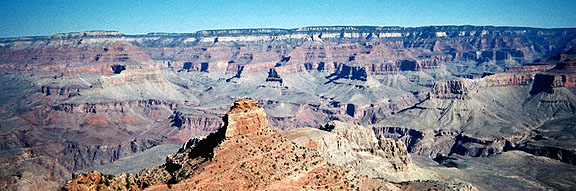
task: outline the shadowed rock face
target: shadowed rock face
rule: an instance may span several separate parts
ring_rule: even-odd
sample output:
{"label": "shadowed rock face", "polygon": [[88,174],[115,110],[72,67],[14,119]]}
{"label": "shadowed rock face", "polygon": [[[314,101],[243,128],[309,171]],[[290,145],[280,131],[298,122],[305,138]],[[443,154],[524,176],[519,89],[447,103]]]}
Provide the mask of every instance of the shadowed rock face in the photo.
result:
{"label": "shadowed rock face", "polygon": [[200,72],[208,72],[209,70],[209,64],[207,62],[203,62],[201,63]]}
{"label": "shadowed rock face", "polygon": [[534,81],[532,85],[532,89],[530,90],[530,94],[537,94],[541,92],[552,93],[553,91],[553,85],[555,77],[556,76],[551,75],[539,74],[537,74],[534,79]]}
{"label": "shadowed rock face", "polygon": [[115,74],[119,74],[123,71],[126,70],[126,66],[122,65],[112,65],[112,69],[114,73]]}
{"label": "shadowed rock face", "polygon": [[400,62],[400,70],[403,71],[417,71],[418,69],[418,65],[416,61],[410,60],[404,60]]}
{"label": "shadowed rock face", "polygon": [[[180,71],[185,71],[189,72],[193,71],[200,72],[209,72],[210,67],[208,63],[206,62],[197,63],[191,62],[185,62],[181,64],[182,68],[181,67]],[[172,65],[171,65],[167,67],[172,67]]]}
{"label": "shadowed rock face", "polygon": [[354,67],[346,65],[340,65],[336,72],[327,77],[328,78],[332,80],[330,81],[335,81],[339,79],[344,79],[355,80],[366,81],[367,79],[367,73],[365,68],[363,67]]}
{"label": "shadowed rock face", "polygon": [[281,85],[283,82],[283,80],[276,70],[273,68],[271,68],[268,73],[268,78],[267,76],[266,81],[271,82],[279,82]]}
{"label": "shadowed rock face", "polygon": [[183,65],[182,70],[186,70],[189,71],[192,67],[192,63],[190,62],[185,62]]}
{"label": "shadowed rock face", "polygon": [[354,117],[355,113],[355,106],[352,104],[348,104],[346,107],[346,114],[347,114],[352,117]]}

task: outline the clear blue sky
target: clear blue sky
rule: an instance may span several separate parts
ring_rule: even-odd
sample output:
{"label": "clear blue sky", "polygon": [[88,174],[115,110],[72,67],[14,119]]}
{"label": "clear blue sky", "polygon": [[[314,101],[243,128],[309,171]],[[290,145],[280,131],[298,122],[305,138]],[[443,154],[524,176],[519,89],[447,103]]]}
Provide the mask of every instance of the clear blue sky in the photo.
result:
{"label": "clear blue sky", "polygon": [[435,25],[474,25],[519,26],[552,28],[565,27],[576,28],[576,0],[369,0],[365,1],[311,0],[191,0],[33,0],[0,0],[0,37],[6,37],[40,35],[51,35],[55,33],[84,31],[89,30],[115,30],[130,34],[142,34],[150,32],[194,32],[199,30],[241,28],[294,28],[306,26],[345,25],[404,26],[409,27]]}

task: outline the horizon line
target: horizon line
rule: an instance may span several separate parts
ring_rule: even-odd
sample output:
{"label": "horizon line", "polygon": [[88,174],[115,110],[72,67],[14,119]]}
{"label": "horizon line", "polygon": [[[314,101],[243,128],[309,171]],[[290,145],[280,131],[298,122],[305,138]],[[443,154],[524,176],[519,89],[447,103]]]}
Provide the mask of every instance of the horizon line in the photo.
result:
{"label": "horizon line", "polygon": [[62,32],[54,33],[51,35],[34,35],[14,36],[0,37],[0,39],[28,38],[41,37],[51,37],[57,35],[70,34],[88,32],[118,32],[125,36],[139,36],[143,35],[166,34],[194,34],[199,33],[205,31],[209,32],[220,31],[245,30],[256,30],[260,29],[275,30],[282,30],[289,31],[308,28],[321,27],[371,27],[375,28],[379,27],[384,28],[401,28],[405,29],[414,28],[441,27],[481,27],[504,28],[533,29],[553,30],[570,29],[576,29],[576,26],[572,27],[535,27],[525,26],[503,25],[471,25],[467,24],[463,25],[452,25],[449,24],[445,25],[432,25],[410,26],[396,26],[390,25],[386,26],[370,25],[313,25],[300,27],[280,28],[269,27],[265,27],[257,28],[259,27],[237,28],[222,28],[208,29],[198,30],[190,32],[165,32],[157,31],[153,32],[137,33],[125,33],[119,30],[98,29],[90,30],[78,31]]}

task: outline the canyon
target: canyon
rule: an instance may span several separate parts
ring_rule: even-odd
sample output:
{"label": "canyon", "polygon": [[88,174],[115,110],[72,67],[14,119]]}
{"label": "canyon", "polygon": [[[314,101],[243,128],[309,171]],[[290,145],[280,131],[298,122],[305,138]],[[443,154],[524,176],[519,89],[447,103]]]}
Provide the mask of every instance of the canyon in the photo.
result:
{"label": "canyon", "polygon": [[[323,160],[319,153],[309,148],[298,146],[283,136],[277,131],[269,128],[264,110],[258,106],[258,100],[240,99],[235,101],[233,105],[223,118],[225,124],[219,130],[203,139],[191,139],[176,153],[167,157],[166,163],[157,168],[141,170],[137,175],[123,174],[117,178],[103,175],[96,171],[81,175],[68,182],[65,188],[69,190],[96,190],[100,189],[145,190],[278,190],[316,190],[320,189],[329,190],[397,190],[406,185],[398,185],[378,179],[363,177],[343,167],[336,165],[332,162]],[[444,189],[475,190],[471,185],[455,185],[425,181],[424,185]],[[370,130],[362,127],[344,127],[336,129],[344,131],[350,130],[351,139],[357,135],[369,137]],[[390,150],[382,148],[382,151],[393,155],[398,154],[403,155],[399,160],[406,165],[411,163],[404,147]],[[400,171],[404,171],[404,167],[394,164],[394,168]],[[368,148],[381,150],[373,145],[363,145]],[[356,141],[362,142],[364,137],[357,137]],[[385,163],[396,160],[381,160]],[[359,129],[368,130],[362,133]]]}
{"label": "canyon", "polygon": [[[499,169],[491,169],[491,159],[505,161],[509,158],[520,164],[543,163],[542,167],[535,167],[535,172],[548,172],[547,167],[573,169],[576,164],[575,127],[576,115],[576,29],[545,29],[516,27],[460,26],[401,27],[337,26],[288,29],[241,29],[200,31],[193,33],[152,33],[141,35],[128,35],[113,31],[94,31],[58,34],[52,36],[0,38],[0,96],[0,165],[0,187],[9,190],[57,190],[74,177],[86,182],[91,178],[79,174],[94,170],[116,174],[123,182],[98,173],[88,175],[112,181],[111,185],[126,186],[126,179],[136,184],[143,168],[163,175],[150,180],[149,186],[163,182],[154,189],[185,188],[183,182],[203,188],[214,180],[212,174],[186,170],[186,179],[166,167],[190,160],[196,161],[191,168],[233,163],[229,157],[209,162],[199,161],[213,157],[183,155],[218,136],[229,141],[250,131],[223,129],[231,124],[224,118],[234,100],[245,97],[256,101],[266,115],[260,121],[268,124],[248,124],[249,127],[271,127],[253,139],[273,139],[309,155],[323,164],[349,170],[356,186],[367,179],[370,185],[388,185],[387,189],[412,189],[429,186],[488,190],[496,188],[488,185],[506,185],[505,181],[488,180],[484,177],[503,175]],[[505,180],[530,180],[528,185],[513,184],[515,189],[545,189],[573,190],[576,184],[570,179],[575,174],[563,171],[560,184],[549,179],[509,178]],[[167,158],[174,161],[147,160],[127,170],[131,175],[107,168],[126,158],[148,156],[153,152],[176,153]],[[250,188],[273,189],[278,183],[271,181]],[[474,166],[485,168],[481,175],[473,172]],[[219,149],[240,149],[234,143]],[[256,182],[239,176],[236,181]],[[316,185],[298,182],[297,187]],[[132,189],[143,189],[142,184],[136,185]],[[171,178],[179,183],[167,184]]]}

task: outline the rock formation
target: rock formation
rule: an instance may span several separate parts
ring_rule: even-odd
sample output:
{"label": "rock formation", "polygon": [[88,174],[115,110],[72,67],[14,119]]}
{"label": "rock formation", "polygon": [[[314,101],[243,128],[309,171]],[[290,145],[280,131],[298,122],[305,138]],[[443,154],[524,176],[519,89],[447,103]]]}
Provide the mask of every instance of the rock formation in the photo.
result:
{"label": "rock formation", "polygon": [[333,121],[325,125],[323,130],[308,128],[304,128],[294,129],[285,133],[286,137],[299,145],[318,151],[327,162],[340,166],[345,166],[360,174],[373,178],[379,178],[395,182],[409,181],[414,180],[428,180],[435,179],[434,175],[427,171],[413,165],[411,157],[403,141],[383,137],[377,138],[373,131],[369,128],[356,125],[347,124],[339,121]]}
{"label": "rock formation", "polygon": [[[193,139],[189,141],[176,153],[168,157],[165,164],[157,168],[143,170],[136,175],[124,174],[116,177],[95,172],[79,175],[67,183],[65,189],[70,190],[98,190],[102,189],[151,190],[236,190],[240,189],[269,190],[282,190],[287,189],[294,190],[323,189],[346,190],[368,190],[376,188],[385,189],[398,189],[397,185],[383,181],[359,176],[344,167],[336,166],[326,162],[317,151],[295,145],[275,130],[269,128],[264,111],[255,100],[241,99],[236,101],[224,118],[224,126],[218,131],[203,139]],[[362,138],[369,138],[371,131],[342,129],[339,127],[331,129],[344,134],[338,135],[358,141],[354,152],[366,152],[367,147],[376,147],[380,149],[374,139],[367,142]],[[395,146],[403,143],[380,141],[383,150],[374,152],[386,155],[392,161],[399,159],[403,161],[404,165],[410,162],[406,152]],[[430,182],[425,184],[429,187],[450,187],[455,185],[440,183]],[[398,170],[405,170],[395,164],[394,168]],[[473,187],[464,186],[460,189],[473,189]]]}
{"label": "rock formation", "polygon": [[[381,169],[409,170],[409,160],[401,154],[402,142],[413,157],[440,158],[461,155],[468,157],[491,157],[512,150],[520,150],[570,163],[575,149],[568,143],[574,133],[568,128],[556,128],[555,123],[566,125],[576,112],[576,78],[573,71],[576,29],[547,29],[512,27],[456,26],[407,27],[306,27],[294,29],[268,29],[214,30],[183,34],[152,33],[143,35],[128,35],[117,32],[99,31],[59,34],[43,37],[0,38],[0,96],[0,135],[2,154],[0,161],[10,167],[0,171],[0,184],[10,188],[38,188],[45,184],[48,190],[58,189],[73,173],[113,163],[119,159],[146,152],[160,145],[181,144],[193,138],[205,137],[221,128],[220,120],[228,110],[228,104],[235,99],[249,97],[259,100],[270,126],[284,130],[309,127],[322,128],[326,123],[336,120],[372,129],[377,141],[371,147],[349,140],[350,148],[361,148],[342,157],[349,160],[393,155]],[[354,139],[331,132],[309,130],[339,140]],[[150,168],[159,164],[142,164],[142,167]],[[383,153],[367,152],[368,147]],[[561,136],[556,129],[570,136]]]}
{"label": "rock formation", "polygon": [[[345,169],[329,165],[315,152],[295,146],[269,127],[263,108],[258,107],[258,101],[242,99],[236,101],[224,118],[225,125],[218,131],[202,140],[192,140],[177,153],[167,158],[167,163],[158,168],[145,170],[139,173],[136,177],[129,175],[124,178],[118,178],[111,180],[112,189],[117,184],[131,188],[151,190],[161,190],[165,189],[182,190],[194,189],[203,190],[213,190],[262,189],[267,190],[274,189],[354,189],[362,185],[361,178],[348,173]],[[92,186],[87,186],[83,180],[91,176],[99,176],[99,173],[91,173],[86,175],[82,175],[69,182],[66,187],[69,190],[96,189]]]}
{"label": "rock formation", "polygon": [[442,99],[466,99],[468,98],[467,93],[468,95],[468,88],[465,81],[453,80],[449,80],[451,81],[445,81],[439,82],[434,86],[430,92],[430,96],[431,98]]}

